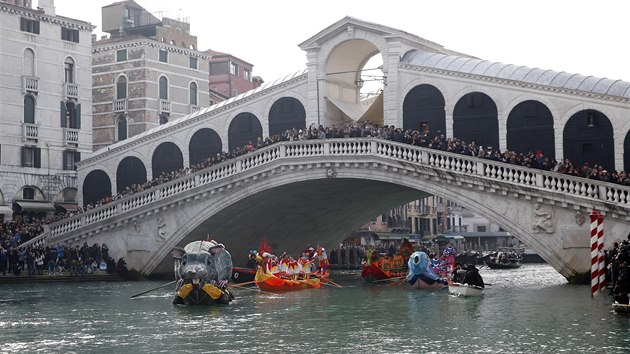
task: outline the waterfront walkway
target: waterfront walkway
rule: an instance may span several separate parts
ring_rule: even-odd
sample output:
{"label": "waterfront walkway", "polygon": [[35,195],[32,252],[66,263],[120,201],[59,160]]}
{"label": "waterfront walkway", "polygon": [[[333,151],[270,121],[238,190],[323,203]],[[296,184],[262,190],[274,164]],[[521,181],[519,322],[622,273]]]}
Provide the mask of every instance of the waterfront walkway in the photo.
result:
{"label": "waterfront walkway", "polygon": [[126,279],[118,273],[113,273],[99,272],[91,274],[71,275],[69,271],[65,271],[54,275],[50,275],[46,274],[42,275],[35,275],[29,276],[27,272],[22,272],[22,274],[18,276],[12,274],[8,274],[4,276],[0,274],[0,284],[6,284],[36,282],[40,283],[45,282],[83,282],[106,281],[122,281]]}

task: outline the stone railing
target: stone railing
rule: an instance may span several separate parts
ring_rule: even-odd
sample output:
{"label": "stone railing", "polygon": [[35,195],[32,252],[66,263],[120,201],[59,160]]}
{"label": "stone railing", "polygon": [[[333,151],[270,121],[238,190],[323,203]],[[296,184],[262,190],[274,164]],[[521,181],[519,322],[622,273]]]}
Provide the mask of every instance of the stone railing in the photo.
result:
{"label": "stone railing", "polygon": [[78,145],[79,141],[79,131],[78,129],[68,128],[64,128],[64,142],[66,146],[71,145]]}
{"label": "stone railing", "polygon": [[437,171],[447,171],[451,176],[472,177],[524,187],[534,188],[543,193],[551,192],[564,194],[566,199],[597,201],[614,204],[616,208],[630,209],[630,188],[615,184],[596,181],[484,159],[373,138],[357,138],[351,139],[308,140],[278,143],[236,158],[178,178],[168,182],[52,224],[50,234],[53,239],[73,231],[160,201],[167,198],[175,198],[183,192],[195,189],[201,190],[209,184],[264,165],[281,160],[323,157],[371,156],[412,165],[429,167]]}
{"label": "stone railing", "polygon": [[72,83],[64,82],[63,87],[63,91],[66,98],[73,98],[78,99],[79,95],[79,89],[77,84]]}
{"label": "stone railing", "polygon": [[39,80],[37,77],[23,76],[23,88],[25,92],[38,92],[38,88]]}
{"label": "stone railing", "polygon": [[24,123],[23,124],[23,139],[26,140],[38,140],[38,127],[36,124]]}
{"label": "stone railing", "polygon": [[160,99],[159,102],[159,113],[171,113],[171,101],[162,99]]}
{"label": "stone railing", "polygon": [[126,112],[127,110],[127,99],[117,99],[113,101],[113,111],[117,113],[122,112]]}

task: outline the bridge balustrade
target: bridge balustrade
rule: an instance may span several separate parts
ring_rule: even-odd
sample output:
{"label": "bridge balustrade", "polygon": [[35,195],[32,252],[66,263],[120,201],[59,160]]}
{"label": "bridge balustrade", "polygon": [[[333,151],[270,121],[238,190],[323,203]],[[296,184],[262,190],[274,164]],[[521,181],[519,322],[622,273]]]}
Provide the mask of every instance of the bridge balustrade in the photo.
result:
{"label": "bridge balustrade", "polygon": [[281,142],[175,179],[142,192],[134,194],[50,225],[50,234],[46,233],[29,242],[34,243],[49,239],[139,208],[196,188],[201,187],[230,176],[286,158],[371,155],[446,171],[468,176],[474,175],[481,178],[522,186],[532,187],[542,191],[559,192],[580,199],[586,198],[608,203],[612,203],[625,208],[630,208],[629,188],[625,186],[524,167],[501,162],[374,138],[352,138],[350,139],[334,139]]}

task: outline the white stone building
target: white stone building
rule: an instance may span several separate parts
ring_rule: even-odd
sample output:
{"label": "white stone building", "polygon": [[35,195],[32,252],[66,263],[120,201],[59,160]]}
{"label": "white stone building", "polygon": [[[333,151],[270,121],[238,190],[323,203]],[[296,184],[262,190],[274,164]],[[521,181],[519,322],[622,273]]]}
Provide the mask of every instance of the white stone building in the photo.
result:
{"label": "white stone building", "polygon": [[40,0],[38,9],[33,9],[29,0],[4,1],[0,2],[0,125],[0,215],[6,220],[12,217],[13,211],[20,212],[25,211],[50,212],[55,211],[53,202],[69,208],[76,204],[77,185],[75,163],[92,151],[92,131],[91,32],[94,27],[90,23],[57,15],[53,0]]}

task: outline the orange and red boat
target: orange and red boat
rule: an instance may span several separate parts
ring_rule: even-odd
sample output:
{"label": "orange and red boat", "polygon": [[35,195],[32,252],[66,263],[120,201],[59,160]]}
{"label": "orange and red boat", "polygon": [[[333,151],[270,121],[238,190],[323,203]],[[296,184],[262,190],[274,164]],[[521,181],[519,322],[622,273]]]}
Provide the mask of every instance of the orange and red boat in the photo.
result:
{"label": "orange and red boat", "polygon": [[322,279],[315,277],[311,277],[307,279],[291,280],[279,277],[271,273],[263,271],[263,267],[258,267],[254,281],[260,290],[270,292],[283,292],[307,289],[319,288],[321,287]]}

